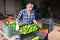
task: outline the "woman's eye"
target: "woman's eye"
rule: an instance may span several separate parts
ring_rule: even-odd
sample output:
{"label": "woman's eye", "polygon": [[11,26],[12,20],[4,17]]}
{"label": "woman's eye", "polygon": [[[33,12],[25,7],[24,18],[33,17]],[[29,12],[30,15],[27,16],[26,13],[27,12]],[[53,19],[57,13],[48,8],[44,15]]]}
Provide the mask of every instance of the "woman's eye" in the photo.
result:
{"label": "woman's eye", "polygon": [[30,6],[29,8],[34,8]]}

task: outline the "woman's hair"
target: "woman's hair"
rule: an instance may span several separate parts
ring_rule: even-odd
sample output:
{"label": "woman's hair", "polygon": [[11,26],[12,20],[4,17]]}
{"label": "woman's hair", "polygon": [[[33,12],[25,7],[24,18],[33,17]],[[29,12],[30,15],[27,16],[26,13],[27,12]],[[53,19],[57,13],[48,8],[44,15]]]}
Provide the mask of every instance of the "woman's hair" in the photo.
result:
{"label": "woman's hair", "polygon": [[26,5],[30,4],[34,5],[34,2],[29,1],[25,3],[27,4]]}

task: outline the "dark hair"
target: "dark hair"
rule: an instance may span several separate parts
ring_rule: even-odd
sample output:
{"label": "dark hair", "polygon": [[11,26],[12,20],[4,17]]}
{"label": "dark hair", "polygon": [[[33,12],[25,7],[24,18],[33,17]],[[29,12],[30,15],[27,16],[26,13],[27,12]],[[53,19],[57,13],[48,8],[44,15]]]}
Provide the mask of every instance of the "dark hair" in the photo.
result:
{"label": "dark hair", "polygon": [[25,3],[27,4],[26,5],[30,4],[34,5],[34,2],[29,1]]}

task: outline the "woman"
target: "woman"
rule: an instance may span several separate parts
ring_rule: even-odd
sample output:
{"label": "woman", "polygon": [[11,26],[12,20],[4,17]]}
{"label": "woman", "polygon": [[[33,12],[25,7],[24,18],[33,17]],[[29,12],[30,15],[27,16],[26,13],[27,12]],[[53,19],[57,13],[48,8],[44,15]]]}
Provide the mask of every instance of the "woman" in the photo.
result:
{"label": "woman", "polygon": [[19,19],[22,15],[22,20],[23,18],[22,23],[23,25],[28,24],[30,24],[34,22],[35,23],[37,23],[35,19],[35,13],[33,9],[32,11],[34,4],[32,2],[28,2],[26,5],[26,9],[21,10],[18,15],[16,19],[16,28],[17,32],[19,29],[19,25],[18,21],[19,23]]}

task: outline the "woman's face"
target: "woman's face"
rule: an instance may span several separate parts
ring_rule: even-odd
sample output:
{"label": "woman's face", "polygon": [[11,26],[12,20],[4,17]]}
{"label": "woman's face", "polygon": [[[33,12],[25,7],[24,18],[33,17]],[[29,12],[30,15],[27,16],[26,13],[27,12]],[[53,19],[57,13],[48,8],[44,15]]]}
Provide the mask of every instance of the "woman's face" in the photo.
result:
{"label": "woman's face", "polygon": [[26,6],[29,11],[31,11],[32,10],[34,5],[33,4],[29,4],[27,5]]}

